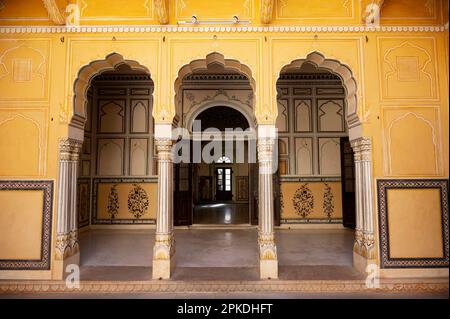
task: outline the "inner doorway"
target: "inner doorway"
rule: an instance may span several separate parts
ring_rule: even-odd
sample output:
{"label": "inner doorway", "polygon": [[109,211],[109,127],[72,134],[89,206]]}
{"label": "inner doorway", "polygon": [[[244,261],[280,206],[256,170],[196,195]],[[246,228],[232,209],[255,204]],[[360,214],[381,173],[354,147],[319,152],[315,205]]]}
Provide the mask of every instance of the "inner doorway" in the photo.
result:
{"label": "inner doorway", "polygon": [[[191,154],[191,163],[183,163],[175,164],[174,184],[175,188],[174,205],[175,225],[249,225],[251,221],[252,209],[258,209],[250,204],[251,194],[257,193],[250,189],[257,187],[257,182],[253,181],[250,186],[249,176],[250,166],[255,164],[249,161],[249,145],[255,142],[247,139],[250,126],[245,116],[237,110],[229,106],[219,105],[207,109],[198,114],[193,122],[197,126],[193,128],[192,141],[184,141],[180,143],[189,143],[189,149],[200,154]],[[225,130],[240,130],[231,138]],[[215,133],[209,133],[213,127]],[[195,162],[194,157],[200,160]]]}

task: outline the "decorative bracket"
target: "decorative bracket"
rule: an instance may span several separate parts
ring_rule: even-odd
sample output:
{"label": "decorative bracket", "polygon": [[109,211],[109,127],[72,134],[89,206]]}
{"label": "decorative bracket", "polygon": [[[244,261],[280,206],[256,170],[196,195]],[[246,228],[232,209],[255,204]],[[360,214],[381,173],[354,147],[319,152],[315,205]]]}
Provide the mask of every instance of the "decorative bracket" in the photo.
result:
{"label": "decorative bracket", "polygon": [[260,11],[261,21],[263,24],[267,24],[271,23],[273,14],[274,0],[261,0],[260,7]]}
{"label": "decorative bracket", "polygon": [[368,26],[379,26],[380,24],[381,10],[384,3],[384,0],[363,0],[362,3],[362,21]]}
{"label": "decorative bracket", "polygon": [[168,0],[154,0],[154,4],[155,8],[158,18],[160,24],[168,24],[169,20],[169,5]]}
{"label": "decorative bracket", "polygon": [[65,23],[65,20],[57,5],[55,0],[42,0],[43,4],[47,11],[50,18],[55,24],[62,25]]}

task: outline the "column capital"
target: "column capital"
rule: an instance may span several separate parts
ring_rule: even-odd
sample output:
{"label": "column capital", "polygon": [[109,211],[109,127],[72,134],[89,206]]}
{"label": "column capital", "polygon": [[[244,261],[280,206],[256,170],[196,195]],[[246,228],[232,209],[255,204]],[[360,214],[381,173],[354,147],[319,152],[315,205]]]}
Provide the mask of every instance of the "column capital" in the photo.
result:
{"label": "column capital", "polygon": [[60,161],[78,161],[81,151],[82,146],[82,142],[78,140],[69,138],[68,139],[64,139],[60,140],[59,145]]}

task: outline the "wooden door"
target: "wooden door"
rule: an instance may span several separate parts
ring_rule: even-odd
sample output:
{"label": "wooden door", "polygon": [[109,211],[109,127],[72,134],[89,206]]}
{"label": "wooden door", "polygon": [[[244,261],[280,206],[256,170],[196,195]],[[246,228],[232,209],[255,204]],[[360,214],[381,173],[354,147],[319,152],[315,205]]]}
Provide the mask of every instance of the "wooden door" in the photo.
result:
{"label": "wooden door", "polygon": [[174,164],[174,201],[173,205],[174,209],[174,225],[179,226],[192,225],[193,213],[193,188],[192,184],[193,172],[193,165],[189,163],[181,163],[177,164]]}
{"label": "wooden door", "polygon": [[343,223],[344,227],[355,228],[356,218],[356,206],[355,183],[355,179],[354,156],[348,137],[344,137],[340,139],[341,155],[341,166],[342,188],[343,216]]}

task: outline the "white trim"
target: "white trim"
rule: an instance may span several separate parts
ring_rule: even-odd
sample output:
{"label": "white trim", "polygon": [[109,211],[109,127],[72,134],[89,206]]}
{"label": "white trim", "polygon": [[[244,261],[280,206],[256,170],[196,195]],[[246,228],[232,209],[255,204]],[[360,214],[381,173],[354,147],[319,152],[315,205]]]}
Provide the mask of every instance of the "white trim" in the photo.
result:
{"label": "white trim", "polygon": [[358,33],[367,32],[442,32],[448,29],[448,24],[436,26],[381,26],[379,27],[359,25],[361,26],[244,26],[240,27],[222,26],[203,26],[198,27],[170,25],[165,26],[157,25],[112,25],[104,26],[100,25],[82,26],[0,26],[0,34],[19,33],[112,33],[153,33],[176,32],[190,33],[215,32],[237,33],[244,32],[253,32],[264,33],[268,32],[285,33],[301,33],[334,32],[354,32]]}

